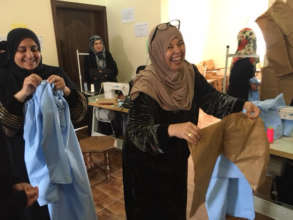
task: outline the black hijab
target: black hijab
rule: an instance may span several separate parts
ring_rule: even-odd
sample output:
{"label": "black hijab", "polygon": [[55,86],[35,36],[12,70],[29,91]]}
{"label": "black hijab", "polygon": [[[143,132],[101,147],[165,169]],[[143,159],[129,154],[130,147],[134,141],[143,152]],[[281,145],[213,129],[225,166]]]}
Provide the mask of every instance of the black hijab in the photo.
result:
{"label": "black hijab", "polygon": [[0,41],[0,51],[4,50],[6,52],[0,52],[0,67],[4,67],[8,64],[7,49],[7,41]]}
{"label": "black hijab", "polygon": [[55,74],[59,75],[64,78],[66,85],[70,88],[75,88],[74,84],[71,81],[64,73],[62,69],[57,67],[50,66],[43,64],[41,59],[39,66],[32,70],[28,70],[20,67],[14,62],[14,58],[18,47],[22,40],[29,38],[33,40],[37,45],[41,51],[40,43],[38,38],[36,34],[32,31],[28,29],[24,28],[17,28],[10,31],[7,36],[7,43],[8,65],[8,69],[7,74],[11,74],[16,79],[15,83],[12,87],[16,86],[17,92],[22,86],[24,79],[32,73],[36,73],[43,79],[47,79],[50,75]]}

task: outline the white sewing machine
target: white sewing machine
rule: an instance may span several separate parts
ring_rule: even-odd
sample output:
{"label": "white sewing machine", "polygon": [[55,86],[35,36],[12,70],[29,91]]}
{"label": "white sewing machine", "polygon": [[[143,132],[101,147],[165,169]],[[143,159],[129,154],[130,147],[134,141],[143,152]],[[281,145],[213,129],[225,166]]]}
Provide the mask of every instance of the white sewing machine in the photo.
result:
{"label": "white sewing machine", "polygon": [[129,84],[127,83],[109,82],[103,82],[102,85],[104,89],[104,97],[108,99],[115,98],[115,91],[118,90],[122,92],[124,96],[127,96],[129,92]]}

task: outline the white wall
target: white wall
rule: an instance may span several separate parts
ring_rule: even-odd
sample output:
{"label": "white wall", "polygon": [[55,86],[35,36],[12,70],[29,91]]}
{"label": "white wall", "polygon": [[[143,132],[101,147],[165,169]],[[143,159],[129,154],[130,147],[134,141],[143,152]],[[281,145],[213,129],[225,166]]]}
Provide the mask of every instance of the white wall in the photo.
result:
{"label": "white wall", "polygon": [[182,32],[186,41],[187,53],[187,60],[193,63],[197,63],[203,60],[212,59],[215,61],[217,67],[224,67],[226,50],[226,45],[230,45],[230,53],[234,53],[237,47],[237,35],[240,29],[247,27],[251,27],[256,33],[258,40],[258,54],[263,58],[265,51],[265,44],[261,33],[254,20],[260,15],[268,9],[268,0],[222,0],[220,1],[216,0],[194,1],[182,0],[180,5],[177,0],[169,0],[169,19],[178,18],[182,21]]}
{"label": "white wall", "polygon": [[[118,65],[119,72],[118,79],[121,81],[128,81],[135,75],[135,71],[137,66],[146,64],[148,58],[146,46],[148,35],[144,37],[136,37],[134,30],[135,24],[140,23],[148,23],[148,33],[150,29],[161,21],[161,1],[157,0],[148,0],[147,2],[142,0],[107,0],[107,17],[109,37],[110,49],[111,52]],[[122,23],[122,9],[134,8],[134,21],[127,23]]]}
{"label": "white wall", "polygon": [[12,29],[18,27],[25,27],[31,29],[41,38],[42,54],[44,63],[52,65],[58,65],[57,51],[56,44],[52,15],[50,0],[24,0],[1,0],[1,11],[0,34],[0,38],[6,38],[8,32]]}

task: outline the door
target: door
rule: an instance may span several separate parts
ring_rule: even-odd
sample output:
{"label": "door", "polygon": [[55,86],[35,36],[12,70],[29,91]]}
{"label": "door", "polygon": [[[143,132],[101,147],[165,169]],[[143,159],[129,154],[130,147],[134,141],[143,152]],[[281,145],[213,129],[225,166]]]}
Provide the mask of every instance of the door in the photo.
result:
{"label": "door", "polygon": [[[58,55],[59,64],[79,88],[80,85],[78,71],[76,52],[77,48],[81,52],[88,52],[89,49],[88,42],[89,37],[93,35],[100,35],[105,41],[105,45],[108,50],[108,35],[107,31],[106,8],[103,6],[99,6],[83,4],[65,2],[61,1],[56,1],[52,0],[53,15]],[[81,67],[83,67],[83,60],[81,57]]]}
{"label": "door", "polygon": [[[51,0],[55,33],[56,39],[59,64],[69,76],[74,83],[80,88],[76,51],[77,49],[81,52],[88,52],[89,48],[88,41],[89,37],[93,35],[100,35],[104,39],[106,48],[108,49],[108,38],[106,14],[106,8],[103,6],[99,6],[67,2],[61,1]],[[88,114],[82,122],[74,125],[75,128],[81,127],[87,125],[91,125],[91,112],[89,108]],[[80,63],[81,61],[81,70],[83,70],[83,60],[81,56]],[[81,71],[81,72],[83,76],[83,71]]]}

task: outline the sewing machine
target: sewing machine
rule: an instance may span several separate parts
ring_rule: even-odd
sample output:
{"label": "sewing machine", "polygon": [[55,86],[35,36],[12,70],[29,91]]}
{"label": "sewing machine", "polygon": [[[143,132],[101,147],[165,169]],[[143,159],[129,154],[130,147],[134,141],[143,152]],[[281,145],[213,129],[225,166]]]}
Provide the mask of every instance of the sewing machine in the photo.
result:
{"label": "sewing machine", "polygon": [[129,84],[127,83],[109,82],[103,82],[102,85],[104,89],[104,97],[107,99],[115,98],[115,91],[117,90],[121,91],[124,96],[127,96],[129,92]]}

